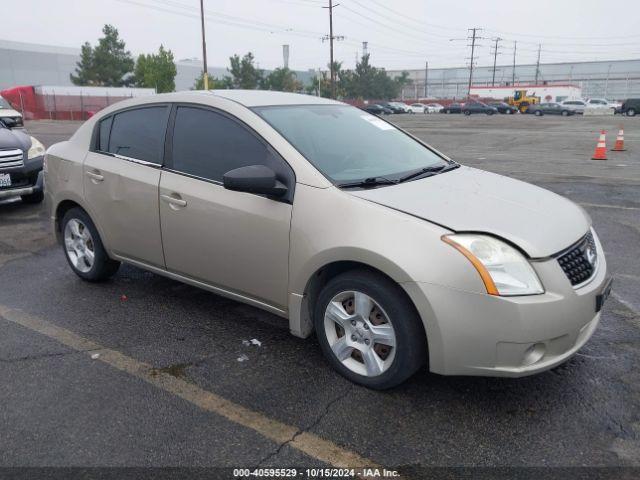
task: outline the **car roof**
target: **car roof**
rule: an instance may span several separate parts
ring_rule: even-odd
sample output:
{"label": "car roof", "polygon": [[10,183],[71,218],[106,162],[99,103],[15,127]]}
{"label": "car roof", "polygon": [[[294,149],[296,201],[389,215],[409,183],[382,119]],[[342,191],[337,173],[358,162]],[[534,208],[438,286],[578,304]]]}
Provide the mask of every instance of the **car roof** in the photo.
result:
{"label": "car roof", "polygon": [[284,105],[337,104],[342,104],[342,102],[315,96],[284,92],[257,90],[211,90],[209,91],[195,91],[187,92],[195,96],[200,95],[214,95],[234,101],[247,107]]}

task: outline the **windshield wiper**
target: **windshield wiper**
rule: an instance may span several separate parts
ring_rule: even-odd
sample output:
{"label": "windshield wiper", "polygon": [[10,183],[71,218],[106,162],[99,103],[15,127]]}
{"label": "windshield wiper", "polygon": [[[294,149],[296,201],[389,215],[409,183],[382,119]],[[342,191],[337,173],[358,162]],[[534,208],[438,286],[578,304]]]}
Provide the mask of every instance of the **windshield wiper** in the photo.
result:
{"label": "windshield wiper", "polygon": [[391,180],[383,177],[370,177],[359,181],[336,184],[339,188],[366,188],[385,185],[394,185],[399,182]]}
{"label": "windshield wiper", "polygon": [[434,175],[438,173],[442,173],[453,169],[459,167],[459,164],[451,163],[451,164],[436,166],[428,167],[424,167],[413,171],[398,179],[396,183],[401,183],[409,180],[416,179],[419,177],[425,176]]}

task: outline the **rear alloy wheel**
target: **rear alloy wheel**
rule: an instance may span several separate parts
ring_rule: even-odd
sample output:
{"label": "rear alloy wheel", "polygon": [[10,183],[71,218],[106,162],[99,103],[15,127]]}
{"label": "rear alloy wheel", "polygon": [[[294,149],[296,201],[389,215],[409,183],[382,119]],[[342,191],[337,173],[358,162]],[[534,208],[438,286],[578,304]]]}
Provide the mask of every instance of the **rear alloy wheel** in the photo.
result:
{"label": "rear alloy wheel", "polygon": [[564,109],[561,113],[562,116],[568,116],[569,114],[569,112],[565,110]]}
{"label": "rear alloy wheel", "polygon": [[628,109],[627,114],[627,116],[631,116],[632,117],[636,115],[636,113],[635,109],[631,108],[632,109]]}
{"label": "rear alloy wheel", "polygon": [[378,389],[390,388],[404,381],[427,361],[426,338],[422,324],[413,306],[396,283],[369,271],[352,271],[340,275],[330,281],[320,292],[314,313],[314,323],[323,353],[336,370],[350,380],[368,387]]}
{"label": "rear alloy wheel", "polygon": [[90,217],[81,208],[72,208],[65,215],[62,221],[62,228],[63,246],[67,260],[73,271],[84,280],[95,282],[105,280],[112,276],[118,270],[120,263],[109,258],[104,248],[98,232]]}
{"label": "rear alloy wheel", "polygon": [[542,116],[542,112],[540,110],[536,110],[535,113],[536,116]]}

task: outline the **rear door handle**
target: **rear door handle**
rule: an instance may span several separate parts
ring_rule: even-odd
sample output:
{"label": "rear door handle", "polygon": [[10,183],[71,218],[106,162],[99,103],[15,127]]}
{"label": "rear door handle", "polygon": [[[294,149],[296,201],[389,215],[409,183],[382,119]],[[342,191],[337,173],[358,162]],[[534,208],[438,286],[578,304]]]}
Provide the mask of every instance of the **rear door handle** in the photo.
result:
{"label": "rear door handle", "polygon": [[89,178],[90,177],[94,184],[95,183],[101,182],[104,180],[104,176],[99,173],[94,172],[90,171],[87,171],[86,174]]}
{"label": "rear door handle", "polygon": [[187,206],[187,201],[182,199],[178,194],[175,193],[171,195],[161,194],[160,197],[163,201],[167,202],[171,208],[175,209],[182,208]]}

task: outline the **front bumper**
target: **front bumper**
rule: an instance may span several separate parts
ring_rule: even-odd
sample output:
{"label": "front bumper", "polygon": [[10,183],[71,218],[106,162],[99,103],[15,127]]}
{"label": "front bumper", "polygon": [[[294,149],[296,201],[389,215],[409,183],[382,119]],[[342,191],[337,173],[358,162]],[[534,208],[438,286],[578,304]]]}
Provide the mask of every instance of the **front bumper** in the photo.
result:
{"label": "front bumper", "polygon": [[8,187],[0,188],[0,199],[11,197],[38,193],[43,191],[43,160],[44,156],[38,156],[24,161],[24,165],[18,167],[0,168],[0,173],[6,173],[10,174],[12,182],[12,186]]}
{"label": "front bumper", "polygon": [[554,258],[532,263],[546,289],[545,294],[528,296],[502,297],[461,291],[438,285],[413,282],[402,285],[413,300],[425,324],[428,339],[430,368],[435,373],[450,375],[473,375],[519,377],[529,375],[555,367],[570,358],[589,340],[600,321],[601,294],[608,288],[607,266],[600,243],[596,239],[599,256],[595,274],[590,281],[575,290]]}

